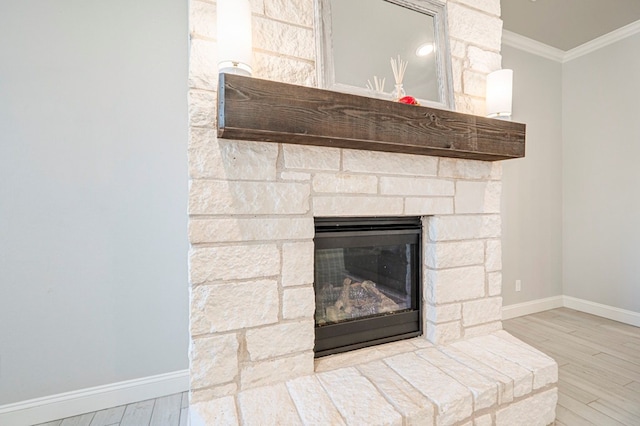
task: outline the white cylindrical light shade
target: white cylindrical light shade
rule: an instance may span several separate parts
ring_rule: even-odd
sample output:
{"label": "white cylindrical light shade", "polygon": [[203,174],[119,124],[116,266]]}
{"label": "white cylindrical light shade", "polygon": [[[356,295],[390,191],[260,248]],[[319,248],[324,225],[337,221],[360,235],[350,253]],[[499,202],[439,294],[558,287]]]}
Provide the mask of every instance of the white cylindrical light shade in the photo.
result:
{"label": "white cylindrical light shade", "polygon": [[502,69],[491,73],[487,76],[486,87],[486,98],[487,116],[493,118],[510,118],[512,113],[512,97],[513,71],[510,69]]}
{"label": "white cylindrical light shade", "polygon": [[220,72],[248,75],[250,76],[252,71],[252,41],[251,18],[251,8],[249,0],[217,0],[217,24],[218,56],[219,60],[218,67]]}

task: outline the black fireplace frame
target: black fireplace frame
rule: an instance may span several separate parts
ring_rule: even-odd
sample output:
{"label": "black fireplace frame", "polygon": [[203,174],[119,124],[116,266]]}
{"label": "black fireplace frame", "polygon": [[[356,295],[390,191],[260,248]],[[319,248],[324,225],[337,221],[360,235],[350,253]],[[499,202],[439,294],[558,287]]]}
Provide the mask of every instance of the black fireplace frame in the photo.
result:
{"label": "black fireplace frame", "polygon": [[314,350],[315,358],[418,336],[423,333],[422,318],[422,223],[420,217],[365,217],[331,218],[321,217],[315,219],[315,233],[314,243],[316,249],[356,246],[362,246],[369,240],[383,246],[380,240],[382,236],[382,243],[393,244],[410,243],[416,245],[413,262],[412,276],[412,308],[404,311],[372,317],[351,320],[335,324],[320,325],[316,324]]}

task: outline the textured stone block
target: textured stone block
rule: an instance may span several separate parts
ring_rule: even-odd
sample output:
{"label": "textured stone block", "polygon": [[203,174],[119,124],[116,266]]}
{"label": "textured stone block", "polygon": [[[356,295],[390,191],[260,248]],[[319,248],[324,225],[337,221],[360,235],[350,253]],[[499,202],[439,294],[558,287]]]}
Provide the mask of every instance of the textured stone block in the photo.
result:
{"label": "textured stone block", "polygon": [[492,165],[490,177],[490,179],[495,180],[500,180],[502,177],[502,163],[498,161],[496,161],[491,163]]}
{"label": "textured stone block", "polygon": [[311,240],[310,242],[292,243],[287,243],[283,244],[283,260],[281,281],[283,286],[289,286],[311,284],[314,282],[314,245]]}
{"label": "textured stone block", "polygon": [[195,403],[191,403],[189,407],[189,421],[191,426],[226,425],[235,425],[239,424],[236,412],[236,407],[234,399],[231,395],[226,397]]}
{"label": "textured stone block", "polygon": [[454,213],[453,198],[449,197],[428,198],[424,197],[421,198],[414,197],[410,198],[405,198],[405,214],[408,215],[424,216],[429,215],[445,215]]}
{"label": "textured stone block", "polygon": [[462,331],[460,321],[455,321],[453,322],[435,324],[431,322],[426,322],[426,335],[428,340],[432,343],[438,345],[445,345],[458,340],[462,337]]}
{"label": "textured stone block", "polygon": [[455,215],[453,216],[438,216],[430,219],[428,223],[428,237],[430,242],[434,242],[488,238],[498,238],[501,234],[501,219],[499,215],[473,215],[469,216],[463,215]]}
{"label": "textured stone block", "polygon": [[247,425],[301,425],[301,420],[285,385],[283,384],[276,385],[241,391],[238,395],[238,403],[243,423]]}
{"label": "textured stone block", "polygon": [[266,52],[254,52],[254,65],[253,63],[254,74],[262,78],[280,82],[312,87],[316,87],[316,76],[315,63],[307,60],[296,60],[289,57],[284,57]]}
{"label": "textured stone block", "polygon": [[415,350],[414,346],[415,339],[411,339],[374,346],[343,353],[338,356],[332,357],[323,357],[316,360],[315,365],[315,369],[316,373],[334,370],[341,368],[357,366],[370,362],[382,359],[386,357],[408,352]]}
{"label": "textured stone block", "polygon": [[481,49],[475,46],[469,46],[468,51],[468,55],[469,65],[471,69],[485,74],[501,69],[501,55],[498,53]]}
{"label": "textured stone block", "polygon": [[431,306],[423,306],[424,309],[426,309],[426,315],[427,319],[435,324],[459,320],[462,318],[462,305],[459,303],[454,303],[454,304]]}
{"label": "textured stone block", "polygon": [[320,383],[317,377],[313,376],[305,376],[287,382],[286,385],[303,423],[307,425],[334,425],[339,426],[345,424],[337,409]]}
{"label": "textured stone block", "polygon": [[443,304],[479,298],[484,296],[485,286],[485,279],[484,268],[480,266],[467,267],[435,271],[431,270],[426,271],[427,285],[427,300],[433,304]]}
{"label": "textured stone block", "polygon": [[486,254],[485,267],[487,272],[501,271],[502,267],[502,259],[501,240],[490,240],[486,242]]}
{"label": "textured stone block", "polygon": [[470,416],[472,412],[472,397],[471,392],[457,381],[429,362],[413,353],[394,356],[384,361],[402,377],[437,405],[438,409],[436,416],[436,424],[453,424],[461,421]]}
{"label": "textured stone block", "polygon": [[209,401],[227,396],[232,396],[236,394],[238,388],[235,382],[208,388],[195,390],[190,390],[189,395],[189,404],[195,404],[201,402]]}
{"label": "textured stone block", "polygon": [[309,352],[284,358],[280,358],[248,363],[241,365],[241,388],[245,389],[269,385],[311,374],[314,372],[314,363],[313,352]]}
{"label": "textured stone block", "polygon": [[340,173],[341,174],[316,174],[313,179],[312,186],[314,191],[322,193],[347,193],[376,194],[378,185],[376,176],[357,175]]}
{"label": "textured stone block", "polygon": [[473,422],[473,426],[493,426],[494,424],[491,414],[486,414],[482,416],[480,416],[475,418]]}
{"label": "textured stone block", "polygon": [[406,381],[387,365],[381,361],[374,362],[360,365],[358,368],[361,374],[368,378],[393,406],[405,419],[405,424],[410,425],[433,425],[435,408],[431,402],[423,395],[418,392]]}
{"label": "textured stone block", "polygon": [[511,426],[517,424],[523,424],[534,426],[545,426],[554,422],[556,415],[555,411],[558,399],[558,390],[555,388],[532,396],[528,398],[510,405],[503,409],[497,411],[496,416],[496,426]]}
{"label": "textured stone block", "polygon": [[340,167],[340,149],[334,148],[321,147],[297,145],[283,144],[282,146],[284,157],[284,164],[286,168],[291,169],[322,170],[332,170],[337,171]]}
{"label": "textured stone block", "polygon": [[472,393],[474,402],[474,410],[479,410],[491,407],[497,404],[497,383],[492,380],[488,379],[479,373],[443,353],[435,348],[422,350],[415,353],[425,359],[456,380],[468,389]]}
{"label": "textured stone block", "polygon": [[491,181],[487,183],[484,200],[484,209],[483,209],[485,213],[501,213],[501,201],[502,183],[499,181]]}
{"label": "textured stone block", "polygon": [[459,3],[465,4],[474,8],[496,16],[500,16],[501,11],[500,4],[500,0],[455,0]]}
{"label": "textured stone block", "polygon": [[254,278],[258,278],[278,275],[280,271],[280,252],[275,244],[263,244],[259,245],[246,245],[200,248],[195,248],[190,251],[190,280],[192,284],[197,284],[220,280],[230,280]]}
{"label": "textured stone block", "polygon": [[[217,43],[207,40],[192,38],[189,47],[189,60],[188,83],[189,88],[196,89],[200,89],[212,92],[218,91],[218,52]],[[207,4],[202,2],[199,3]]]}
{"label": "textured stone block", "polygon": [[513,380],[513,395],[517,398],[531,393],[532,388],[533,376],[532,372],[515,363],[500,356],[488,350],[491,343],[487,340],[487,336],[482,336],[453,343],[451,346],[459,349],[470,356],[509,377]]}
{"label": "textured stone block", "polygon": [[485,198],[487,187],[487,182],[467,181],[456,181],[455,210],[456,214],[475,213],[485,213]]}
{"label": "textured stone block", "polygon": [[436,176],[438,168],[438,158],[434,157],[406,154],[391,153],[360,150],[351,150],[345,149],[343,152],[343,165],[344,171],[355,172],[362,172],[374,174],[408,175],[412,176]]}
{"label": "textured stone block", "polygon": [[285,289],[283,293],[283,319],[313,318],[315,310],[315,296],[313,287],[309,286],[310,287]]}
{"label": "textured stone block", "polygon": [[253,48],[264,50],[271,52],[312,61],[315,60],[315,42],[312,28],[304,28],[296,25],[292,25],[279,21],[254,16],[252,24],[253,40]]}
{"label": "textured stone block", "polygon": [[[392,407],[371,383],[354,368],[346,368],[337,370],[316,374],[327,393],[347,424],[362,425],[378,424],[381,419],[385,419],[384,424],[401,426],[403,422],[401,415]],[[375,407],[375,409],[363,409],[363,407]]]}
{"label": "textured stone block", "polygon": [[[464,94],[460,92],[454,92],[454,98],[457,112],[468,114],[473,114],[477,115],[474,109],[473,100],[474,98],[468,95]],[[460,73],[459,79],[462,78]]]}
{"label": "textured stone block", "polygon": [[449,158],[441,158],[438,176],[445,178],[474,179],[486,179],[491,176],[493,163],[484,161]]}
{"label": "textured stone block", "polygon": [[252,13],[257,14],[264,14],[265,12],[265,5],[264,7],[265,0],[249,0],[251,7]]}
{"label": "textured stone block", "polygon": [[205,128],[189,127],[189,143],[188,148],[189,176],[192,178],[215,178],[219,179],[224,178],[224,168],[216,134],[216,130],[212,128]]}
{"label": "textured stone block", "polygon": [[539,389],[550,384],[558,383],[558,368],[557,363],[553,359],[539,351],[521,342],[515,343],[517,340],[504,331],[499,331],[494,334],[486,338],[488,342],[494,344],[490,349],[491,352],[496,353],[505,358],[517,363],[522,366],[532,371],[534,376],[533,381],[533,389]]}
{"label": "textured stone block", "polygon": [[437,197],[440,196],[454,196],[454,185],[453,181],[447,180],[423,178],[395,177],[380,177],[380,188],[381,194],[388,195],[423,196]]}
{"label": "textured stone block", "polygon": [[312,218],[297,218],[284,217],[280,218],[239,218],[229,219],[225,218],[207,219],[192,218],[189,222],[189,239],[192,244],[228,242],[257,241],[270,241],[300,239],[312,239],[314,235],[314,223]]}
{"label": "textured stone block", "polygon": [[280,176],[282,180],[299,181],[310,181],[311,177],[311,173],[291,172],[281,172]]}
{"label": "textured stone block", "polygon": [[451,242],[431,243],[425,244],[425,260],[426,266],[433,269],[450,268],[465,266],[482,265],[485,259],[485,249],[483,241],[463,241],[461,242]]}
{"label": "textured stone block", "polygon": [[424,335],[410,340],[409,341],[412,345],[419,349],[423,349],[427,348],[434,347],[433,343],[432,343],[426,339],[426,335],[425,337]]}
{"label": "textured stone block", "polygon": [[254,214],[306,214],[309,209],[309,196],[310,190],[309,185],[297,183],[261,182],[238,182],[203,180],[193,180],[190,185],[189,214],[227,215]]}
{"label": "textured stone block", "polygon": [[481,325],[465,327],[464,332],[464,339],[488,335],[497,331],[502,330],[502,321],[496,321],[494,322],[486,323]]}
{"label": "textured stone block", "polygon": [[313,0],[264,0],[265,6],[265,14],[269,17],[279,20],[289,22],[298,25],[309,27],[313,27],[314,21],[314,7]]}
{"label": "textured stone block", "polygon": [[256,142],[228,140],[221,139],[219,141],[221,156],[223,163],[225,179],[230,180],[273,181],[276,179],[276,162],[278,154],[278,144],[274,143]]}
{"label": "textured stone block", "polygon": [[514,399],[513,390],[513,382],[512,378],[476,359],[472,357],[464,351],[450,345],[439,348],[443,353],[493,381],[498,384],[498,402],[500,405],[508,403]]}
{"label": "textured stone block", "polygon": [[502,317],[502,297],[493,297],[489,298],[466,302],[462,304],[462,324],[466,327],[496,321],[500,321]]}
{"label": "textured stone block", "polygon": [[257,361],[297,352],[308,351],[312,351],[314,344],[314,322],[310,320],[303,320],[303,321],[291,323],[282,323],[275,325],[261,328],[246,330],[246,338],[247,350],[252,361]]}
{"label": "textured stone block", "polygon": [[202,285],[191,289],[191,307],[190,328],[192,336],[206,333],[221,332],[274,323],[278,321],[278,291],[277,280],[260,280],[256,281],[237,283],[229,283],[214,285]]}
{"label": "textured stone block", "polygon": [[403,199],[398,197],[377,197],[339,196],[327,197],[317,196],[313,198],[313,212],[314,216],[372,216],[401,215],[403,212]]}
{"label": "textured stone block", "polygon": [[461,59],[465,59],[467,56],[467,52],[466,54],[467,48],[466,43],[460,40],[454,39],[450,39],[450,48],[451,56],[455,58]]}
{"label": "textured stone block", "polygon": [[452,58],[452,81],[453,85],[454,93],[459,94],[463,93],[462,78],[464,67],[464,59],[460,59]]}
{"label": "textured stone block", "polygon": [[484,98],[486,95],[486,76],[485,74],[469,70],[465,70],[462,75],[463,81],[463,92],[468,95],[473,96]]}
{"label": "textured stone block", "polygon": [[502,272],[492,272],[487,274],[488,284],[488,296],[497,296],[501,294],[502,286]]}
{"label": "textured stone block", "polygon": [[215,92],[196,89],[190,89],[188,96],[188,107],[189,127],[205,127],[214,128],[216,120],[216,104],[217,96]]}
{"label": "textured stone block", "polygon": [[487,116],[486,107],[486,101],[484,97],[483,98],[475,97],[470,97],[470,100],[472,107],[473,114],[481,117],[485,117]]}
{"label": "textured stone block", "polygon": [[491,16],[484,13],[459,4],[451,1],[447,6],[449,29],[449,34],[451,37],[470,42],[481,47],[498,52],[501,47],[502,20],[496,16]]}
{"label": "textured stone block", "polygon": [[222,384],[234,380],[238,372],[238,342],[236,334],[228,334],[216,336],[197,338],[192,340],[190,351],[190,388],[194,389]]}
{"label": "textured stone block", "polygon": [[215,39],[217,35],[217,21],[216,6],[212,3],[195,0],[192,0],[189,5],[189,26],[191,34],[195,34],[199,36]]}

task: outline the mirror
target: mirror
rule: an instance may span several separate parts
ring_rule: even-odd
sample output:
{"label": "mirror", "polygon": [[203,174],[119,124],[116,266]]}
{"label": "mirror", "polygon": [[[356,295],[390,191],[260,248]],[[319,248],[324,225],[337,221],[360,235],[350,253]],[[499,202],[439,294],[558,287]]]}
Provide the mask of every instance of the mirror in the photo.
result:
{"label": "mirror", "polygon": [[[423,105],[453,110],[453,90],[451,84],[451,67],[446,26],[445,5],[434,0],[317,0],[317,36],[319,52],[319,79],[321,88],[392,100],[396,82],[389,59],[399,59],[407,63],[401,86],[407,94],[416,98]],[[376,90],[375,76],[379,83],[384,79],[384,93]]]}

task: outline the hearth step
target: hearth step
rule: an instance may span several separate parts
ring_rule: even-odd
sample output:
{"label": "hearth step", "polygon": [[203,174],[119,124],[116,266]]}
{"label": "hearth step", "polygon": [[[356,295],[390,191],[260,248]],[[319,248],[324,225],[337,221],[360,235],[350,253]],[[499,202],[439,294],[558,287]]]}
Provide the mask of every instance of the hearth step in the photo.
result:
{"label": "hearth step", "polygon": [[260,425],[398,425],[409,424],[432,425],[548,425],[554,422],[557,399],[558,369],[554,360],[504,331],[498,331],[492,334],[460,341],[446,346],[433,346],[422,337],[328,357],[317,361],[315,374],[273,385],[243,390],[237,394],[191,405],[191,425],[229,424]]}

